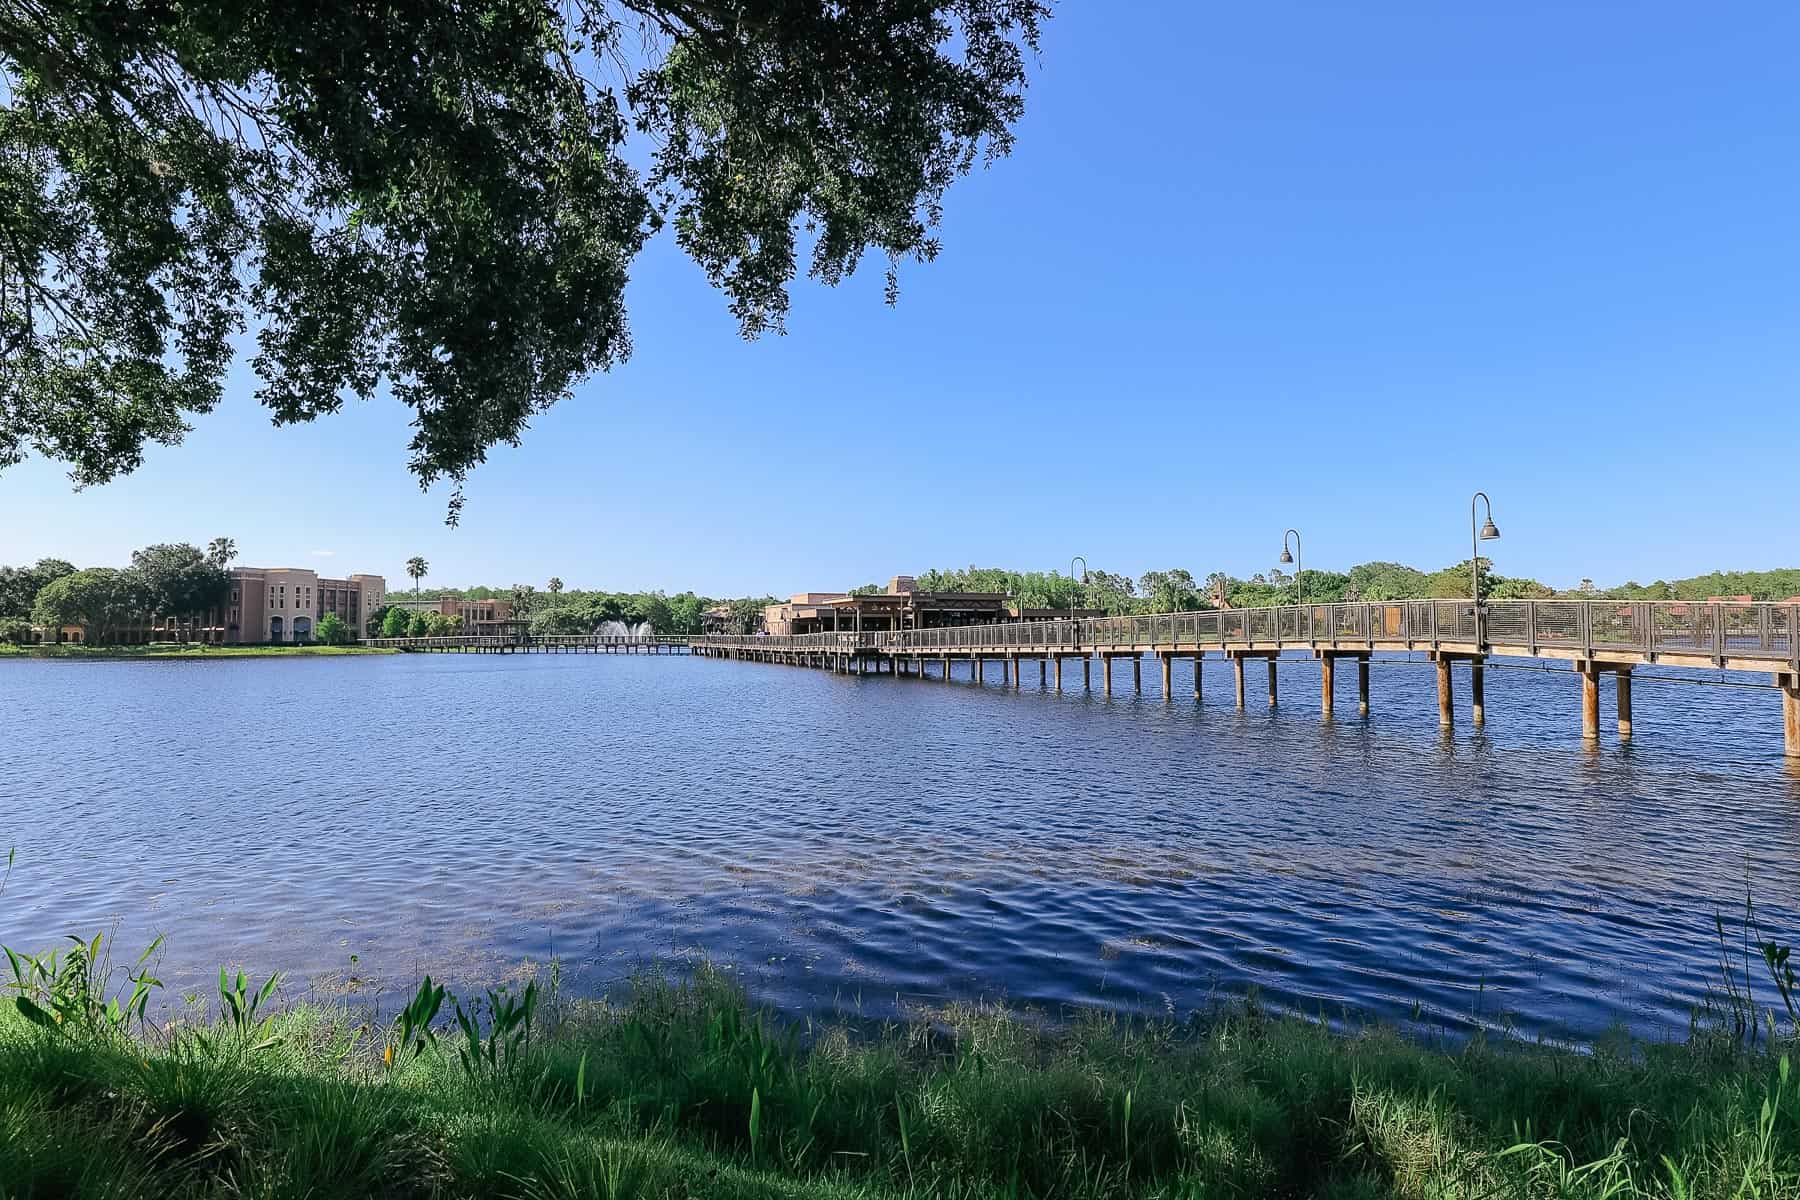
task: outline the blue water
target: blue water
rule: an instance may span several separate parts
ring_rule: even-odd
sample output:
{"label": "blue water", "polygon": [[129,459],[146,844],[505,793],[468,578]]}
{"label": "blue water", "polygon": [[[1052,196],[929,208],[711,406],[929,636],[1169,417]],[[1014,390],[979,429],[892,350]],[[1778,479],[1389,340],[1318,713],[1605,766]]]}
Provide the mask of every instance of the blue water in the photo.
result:
{"label": "blue water", "polygon": [[1432,672],[1421,664],[1376,664],[1373,716],[1356,716],[1354,670],[1340,670],[1337,719],[1321,719],[1316,663],[1284,663],[1280,708],[1269,711],[1259,668],[1237,713],[1226,664],[1210,663],[1198,705],[1184,663],[1165,703],[1153,659],[1137,696],[1121,663],[1112,698],[1082,690],[1075,662],[1062,695],[1039,688],[1035,665],[1018,691],[990,682],[847,677],[787,667],[674,657],[514,655],[114,663],[0,662],[0,847],[17,844],[17,863],[0,901],[0,942],[25,947],[117,926],[122,948],[167,934],[161,973],[176,998],[228,965],[287,972],[284,993],[392,998],[427,971],[466,987],[513,977],[556,956],[565,986],[593,993],[650,962],[710,960],[740,972],[756,995],[799,1014],[875,1013],[953,998],[1004,998],[1058,1013],[1075,1004],[1178,1015],[1254,987],[1270,1002],[1451,1028],[1510,1024],[1528,1035],[1581,1036],[1622,1022],[1644,1032],[1679,1032],[1717,962],[1714,912],[1740,913],[1747,870],[1771,936],[1800,934],[1800,782],[1783,764],[1775,693],[1638,683],[1635,742],[1618,746],[1605,684],[1602,745],[1582,747],[1573,677],[1489,669],[1486,730],[1470,727],[1461,674],[1457,731],[1439,735]]}

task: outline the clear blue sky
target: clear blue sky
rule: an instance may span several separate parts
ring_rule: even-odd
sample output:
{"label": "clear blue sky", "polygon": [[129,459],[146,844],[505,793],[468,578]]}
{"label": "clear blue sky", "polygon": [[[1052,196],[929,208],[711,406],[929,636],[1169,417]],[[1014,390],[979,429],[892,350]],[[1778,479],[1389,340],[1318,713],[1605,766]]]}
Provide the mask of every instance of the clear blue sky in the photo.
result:
{"label": "clear blue sky", "polygon": [[1285,527],[1302,529],[1308,567],[1392,558],[1430,569],[1466,558],[1469,493],[1484,487],[1495,499],[1497,570],[1563,585],[1799,564],[1794,478],[1800,431],[1800,9],[1790,5],[1212,5],[1068,0],[1050,25],[1014,156],[952,189],[938,263],[906,269],[898,309],[882,305],[880,262],[837,290],[799,284],[788,336],[743,344],[721,300],[665,237],[638,262],[629,295],[636,357],[537,421],[522,449],[501,448],[471,482],[462,527],[443,526],[445,494],[420,494],[405,469],[406,411],[385,400],[292,430],[271,429],[244,376],[179,449],[156,449],[135,477],[79,494],[42,461],[0,473],[0,563],[58,554],[88,565],[116,563],[148,541],[236,537],[246,563],[382,572],[397,582],[411,553],[431,560],[430,582],[688,588],[716,595],[848,586],[937,565],[1067,569],[1071,554],[1127,574],[1177,565],[1247,575],[1272,565]]}

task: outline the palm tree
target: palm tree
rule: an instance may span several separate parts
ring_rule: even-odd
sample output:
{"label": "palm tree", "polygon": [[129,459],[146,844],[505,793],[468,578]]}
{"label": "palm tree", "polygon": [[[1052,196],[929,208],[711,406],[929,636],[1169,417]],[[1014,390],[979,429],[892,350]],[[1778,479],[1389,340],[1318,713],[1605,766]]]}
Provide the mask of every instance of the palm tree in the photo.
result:
{"label": "palm tree", "polygon": [[207,552],[207,560],[211,565],[221,568],[226,567],[232,559],[236,558],[237,552],[234,539],[223,537],[212,539],[209,544]]}
{"label": "palm tree", "polygon": [[558,577],[553,576],[549,579],[547,587],[553,597],[559,596],[563,589],[564,585],[562,580]]}
{"label": "palm tree", "polygon": [[419,580],[428,574],[428,562],[421,556],[414,556],[407,561],[405,568],[407,574],[412,578],[414,585],[415,598],[417,598],[419,587]]}

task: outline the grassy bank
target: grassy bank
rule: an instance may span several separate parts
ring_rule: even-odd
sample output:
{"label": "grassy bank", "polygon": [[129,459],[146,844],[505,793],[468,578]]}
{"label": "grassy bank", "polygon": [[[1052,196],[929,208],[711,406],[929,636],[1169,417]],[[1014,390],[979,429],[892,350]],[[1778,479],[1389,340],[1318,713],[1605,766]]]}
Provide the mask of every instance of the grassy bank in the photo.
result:
{"label": "grassy bank", "polygon": [[173,643],[153,643],[146,645],[99,646],[65,644],[32,646],[0,645],[0,657],[92,659],[174,659],[203,660],[244,657],[303,657],[389,654],[398,652],[385,648],[356,646],[306,645],[280,646],[207,646]]}
{"label": "grassy bank", "polygon": [[1148,1028],[1095,1016],[1047,1033],[998,1010],[959,1008],[876,1031],[782,1027],[715,975],[689,982],[646,981],[623,1003],[565,1005],[494,996],[446,1022],[429,988],[399,1022],[365,1024],[347,1011],[304,1007],[264,1019],[254,988],[230,981],[209,1017],[163,1027],[134,1024],[129,995],[111,1017],[96,1003],[65,1003],[57,1021],[53,988],[34,990],[45,1007],[0,1013],[0,1194],[9,1197],[846,1197],[1645,1196],[1800,1196],[1800,1125],[1780,1058],[1723,1036],[1674,1045],[1605,1044],[1581,1053],[1511,1044],[1425,1045],[1377,1029],[1345,1036],[1305,1021],[1238,1008],[1204,1024]]}

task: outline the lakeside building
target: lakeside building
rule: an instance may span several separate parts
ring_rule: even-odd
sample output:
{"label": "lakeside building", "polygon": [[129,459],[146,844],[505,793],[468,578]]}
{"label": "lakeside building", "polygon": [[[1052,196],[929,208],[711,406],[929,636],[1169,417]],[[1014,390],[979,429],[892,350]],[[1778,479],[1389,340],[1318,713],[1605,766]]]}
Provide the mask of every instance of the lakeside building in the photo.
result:
{"label": "lakeside building", "polygon": [[[146,615],[114,631],[114,643],[133,644],[175,640],[224,645],[305,643],[314,639],[317,622],[327,614],[337,615],[350,628],[353,638],[362,638],[367,615],[385,604],[385,579],[380,575],[354,574],[344,578],[322,577],[312,570],[300,568],[239,568],[230,569],[226,603],[195,620],[159,620]],[[79,645],[88,639],[84,626],[69,625],[56,630],[36,629],[37,640]]]}
{"label": "lakeside building", "polygon": [[[914,577],[901,575],[890,580],[885,591],[858,595],[841,592],[811,592],[795,594],[789,601],[765,607],[764,628],[771,635],[840,631],[879,632],[1057,619],[1072,615],[1068,609],[1021,608],[1002,592],[926,592],[918,589]],[[1075,617],[1104,616],[1103,609],[1076,609]]]}
{"label": "lakeside building", "polygon": [[344,578],[328,578],[304,568],[234,568],[222,621],[213,622],[199,632],[222,644],[295,643],[312,641],[318,620],[330,613],[340,617],[356,639],[364,636],[367,616],[387,602],[384,576],[357,573]]}
{"label": "lakeside building", "polygon": [[514,632],[513,618],[514,606],[510,599],[493,598],[485,599],[465,599],[454,597],[444,597],[436,599],[389,599],[388,606],[410,612],[434,612],[461,619],[461,632],[474,635],[495,635]]}

